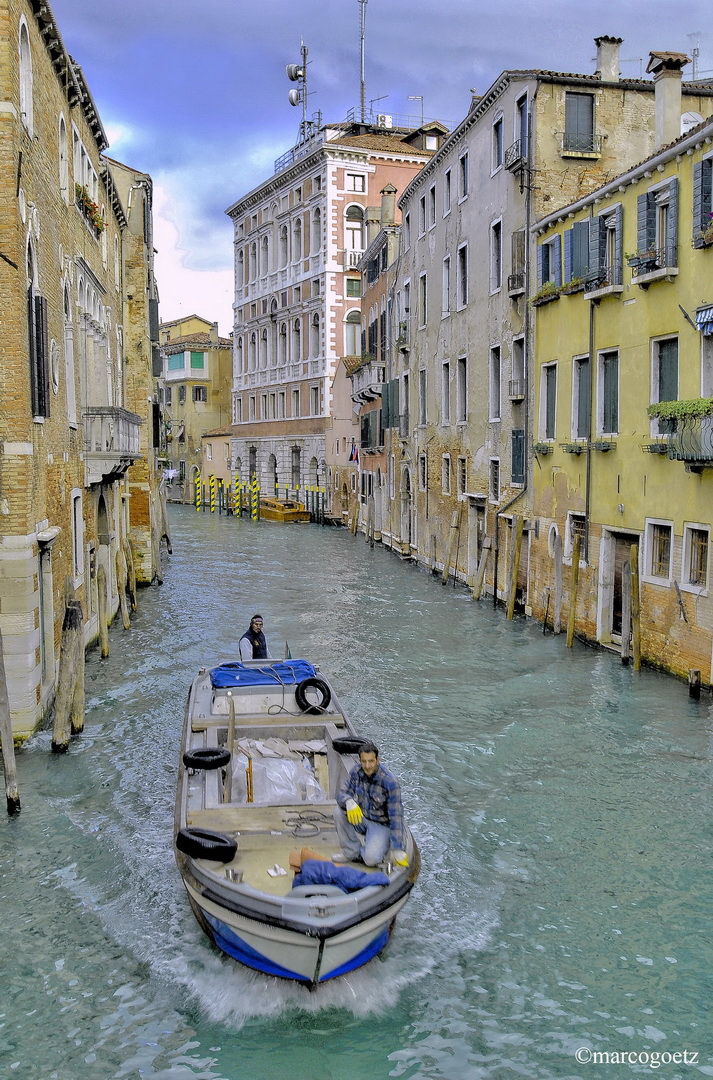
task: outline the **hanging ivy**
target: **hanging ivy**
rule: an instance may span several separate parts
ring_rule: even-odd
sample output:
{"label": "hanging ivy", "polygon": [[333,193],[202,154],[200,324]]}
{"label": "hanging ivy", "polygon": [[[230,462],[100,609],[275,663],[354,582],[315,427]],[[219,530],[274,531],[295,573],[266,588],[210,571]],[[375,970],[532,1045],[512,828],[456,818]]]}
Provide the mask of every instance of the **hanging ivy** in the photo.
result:
{"label": "hanging ivy", "polygon": [[680,400],[654,403],[648,407],[648,415],[664,420],[674,420],[707,416],[713,415],[713,398],[700,398],[689,400]]}

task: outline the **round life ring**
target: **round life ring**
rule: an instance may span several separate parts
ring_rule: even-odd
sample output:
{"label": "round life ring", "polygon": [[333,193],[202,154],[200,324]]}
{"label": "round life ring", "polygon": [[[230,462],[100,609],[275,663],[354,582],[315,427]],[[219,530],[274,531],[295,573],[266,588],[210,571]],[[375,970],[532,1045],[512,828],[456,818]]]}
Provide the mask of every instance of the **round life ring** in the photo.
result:
{"label": "round life ring", "polygon": [[194,828],[183,828],[178,831],[175,842],[178,850],[193,858],[200,858],[227,863],[232,861],[237,851],[237,842],[226,835],[206,829]]}
{"label": "round life ring", "polygon": [[[295,697],[298,707],[304,712],[310,714],[318,714],[325,711],[331,700],[331,691],[328,685],[324,680],[314,677],[308,677],[295,686]],[[307,691],[318,691],[322,699],[317,703],[307,697]]]}
{"label": "round life ring", "polygon": [[183,753],[183,763],[187,768],[197,770],[214,770],[226,766],[231,758],[231,753],[227,748],[211,747],[204,747]]}

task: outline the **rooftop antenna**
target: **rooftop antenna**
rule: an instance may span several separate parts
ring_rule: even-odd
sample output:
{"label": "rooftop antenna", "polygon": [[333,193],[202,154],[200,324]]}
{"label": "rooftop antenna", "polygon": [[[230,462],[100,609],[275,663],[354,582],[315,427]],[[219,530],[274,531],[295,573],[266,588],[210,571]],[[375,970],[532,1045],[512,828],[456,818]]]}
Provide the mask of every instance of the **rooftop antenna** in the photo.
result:
{"label": "rooftop antenna", "polygon": [[368,0],[358,0],[360,7],[360,90],[361,112],[361,122],[365,123],[365,10]]}
{"label": "rooftop antenna", "polygon": [[424,120],[424,99],[423,95],[409,95],[407,100],[420,100],[421,104],[421,125],[423,128]]}
{"label": "rooftop antenna", "polygon": [[306,46],[302,40],[301,45],[301,53],[302,59],[301,64],[287,64],[286,69],[287,78],[291,81],[299,83],[299,89],[293,89],[288,92],[288,100],[293,107],[302,104],[302,121],[300,127],[300,141],[306,140],[308,136],[307,105],[307,59],[308,51]]}
{"label": "rooftop antenna", "polygon": [[[687,35],[688,40],[691,44],[692,70],[692,81],[697,81],[699,75],[698,64],[700,53],[700,30]],[[695,38],[695,45],[693,43]]]}

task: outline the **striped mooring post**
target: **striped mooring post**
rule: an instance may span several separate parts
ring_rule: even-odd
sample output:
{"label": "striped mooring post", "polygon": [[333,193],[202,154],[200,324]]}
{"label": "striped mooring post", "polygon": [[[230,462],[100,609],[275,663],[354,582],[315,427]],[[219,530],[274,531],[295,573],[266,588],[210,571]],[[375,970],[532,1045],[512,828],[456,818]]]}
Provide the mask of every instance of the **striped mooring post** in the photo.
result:
{"label": "striped mooring post", "polygon": [[209,482],[210,512],[213,513],[215,512],[216,484],[215,475],[210,473]]}
{"label": "striped mooring post", "polygon": [[234,482],[233,499],[234,514],[236,517],[240,515],[240,498],[241,484],[237,477]]}
{"label": "striped mooring post", "polygon": [[251,482],[250,489],[251,520],[255,521],[259,521],[259,498],[260,490],[257,478],[255,476]]}
{"label": "striped mooring post", "polygon": [[200,512],[201,508],[202,494],[202,483],[200,475],[197,475],[195,481],[195,506],[196,512]]}

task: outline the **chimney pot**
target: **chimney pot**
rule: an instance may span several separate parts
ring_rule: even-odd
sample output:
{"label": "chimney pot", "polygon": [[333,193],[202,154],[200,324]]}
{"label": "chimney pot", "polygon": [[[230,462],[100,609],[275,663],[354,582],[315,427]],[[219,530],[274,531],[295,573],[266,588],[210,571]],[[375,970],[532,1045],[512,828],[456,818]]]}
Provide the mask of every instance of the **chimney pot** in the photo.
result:
{"label": "chimney pot", "polygon": [[686,54],[671,52],[655,52],[651,51],[646,71],[654,75],[655,101],[655,146],[656,150],[676,140],[681,134],[682,91],[682,68],[691,61]]}
{"label": "chimney pot", "polygon": [[619,63],[619,48],[623,40],[619,37],[601,36],[594,39],[597,50],[597,69],[595,73],[603,82],[618,82],[620,78]]}

